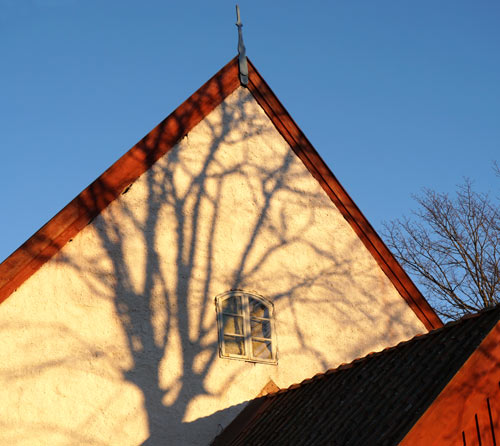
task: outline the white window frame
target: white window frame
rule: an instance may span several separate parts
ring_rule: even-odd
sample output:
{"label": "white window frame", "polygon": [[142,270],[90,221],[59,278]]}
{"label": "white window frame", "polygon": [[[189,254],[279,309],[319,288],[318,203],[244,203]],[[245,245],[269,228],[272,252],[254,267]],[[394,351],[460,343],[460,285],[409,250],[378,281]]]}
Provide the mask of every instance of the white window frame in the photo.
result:
{"label": "white window frame", "polygon": [[[277,348],[274,309],[273,303],[256,293],[242,290],[232,290],[219,295],[215,298],[219,341],[219,355],[221,358],[241,360],[254,363],[277,364]],[[241,297],[243,324],[243,334],[245,350],[245,355],[240,355],[226,352],[224,337],[223,314],[230,315],[232,313],[223,313],[222,302],[233,297]],[[270,338],[251,337],[251,321],[249,301],[250,297],[262,303],[268,310],[271,317],[262,319],[269,320],[271,329],[271,347],[272,355],[271,360],[253,356],[252,339],[266,341]]]}

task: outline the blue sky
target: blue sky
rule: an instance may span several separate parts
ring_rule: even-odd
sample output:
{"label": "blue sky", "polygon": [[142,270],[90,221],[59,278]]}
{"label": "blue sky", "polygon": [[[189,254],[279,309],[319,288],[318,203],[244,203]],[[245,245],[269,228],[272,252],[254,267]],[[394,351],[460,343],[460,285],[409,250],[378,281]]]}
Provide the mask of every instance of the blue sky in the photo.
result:
{"label": "blue sky", "polygon": [[[415,206],[410,196],[425,187],[452,192],[465,175],[475,180],[477,189],[500,195],[500,182],[491,169],[491,161],[500,157],[500,1],[382,1],[302,2],[253,0],[240,2],[247,54],[375,228],[380,230],[382,221],[399,217]],[[0,52],[3,61],[0,77],[0,155],[0,260],[5,258],[236,54],[235,2],[90,0],[0,0]]]}

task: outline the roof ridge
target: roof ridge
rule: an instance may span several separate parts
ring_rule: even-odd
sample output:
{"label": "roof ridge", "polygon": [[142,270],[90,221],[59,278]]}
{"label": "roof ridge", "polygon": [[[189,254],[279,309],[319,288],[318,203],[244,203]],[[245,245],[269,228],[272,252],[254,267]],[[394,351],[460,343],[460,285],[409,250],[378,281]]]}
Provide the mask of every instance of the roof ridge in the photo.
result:
{"label": "roof ridge", "polygon": [[273,392],[268,393],[264,398],[270,398],[283,393],[300,388],[305,385],[318,381],[328,376],[353,367],[368,360],[382,355],[414,342],[429,338],[469,320],[477,318],[485,314],[496,310],[500,312],[500,303],[493,306],[482,309],[475,313],[466,314],[459,319],[448,322],[441,327],[432,330],[426,333],[420,333],[415,335],[409,339],[399,342],[392,346],[386,347],[379,351],[367,353],[365,356],[355,358],[350,363],[341,363],[338,366],[316,374],[312,377]]}

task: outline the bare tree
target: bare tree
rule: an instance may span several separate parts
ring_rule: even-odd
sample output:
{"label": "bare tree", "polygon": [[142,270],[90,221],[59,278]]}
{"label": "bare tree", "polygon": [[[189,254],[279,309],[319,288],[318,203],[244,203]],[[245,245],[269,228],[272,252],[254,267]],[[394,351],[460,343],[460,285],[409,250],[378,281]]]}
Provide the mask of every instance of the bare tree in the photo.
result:
{"label": "bare tree", "polygon": [[455,319],[467,313],[474,312],[500,302],[500,201],[489,196],[473,191],[471,180],[466,180],[459,187],[454,197],[428,189],[414,198],[419,206],[411,218],[405,217],[384,224],[384,236],[388,244],[404,267],[417,278],[438,312],[446,318]]}

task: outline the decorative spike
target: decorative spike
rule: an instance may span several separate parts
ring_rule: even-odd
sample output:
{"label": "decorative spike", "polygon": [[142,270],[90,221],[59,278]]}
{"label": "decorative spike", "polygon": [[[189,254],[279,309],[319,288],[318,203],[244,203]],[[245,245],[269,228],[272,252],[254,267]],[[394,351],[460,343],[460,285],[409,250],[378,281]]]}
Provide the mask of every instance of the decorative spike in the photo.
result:
{"label": "decorative spike", "polygon": [[243,24],[241,23],[239,7],[240,6],[236,5],[236,10],[237,20],[236,25],[238,29],[238,50],[239,72],[239,76],[241,85],[246,86],[248,85],[248,68],[246,54],[246,49],[243,40],[242,30]]}

